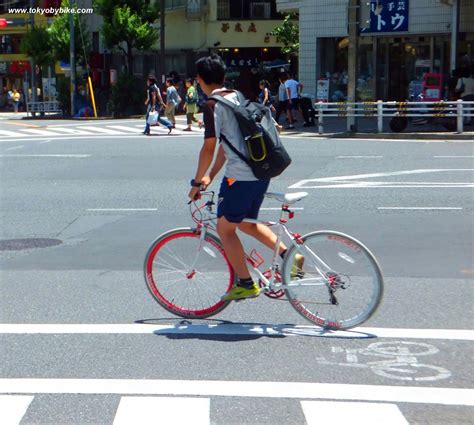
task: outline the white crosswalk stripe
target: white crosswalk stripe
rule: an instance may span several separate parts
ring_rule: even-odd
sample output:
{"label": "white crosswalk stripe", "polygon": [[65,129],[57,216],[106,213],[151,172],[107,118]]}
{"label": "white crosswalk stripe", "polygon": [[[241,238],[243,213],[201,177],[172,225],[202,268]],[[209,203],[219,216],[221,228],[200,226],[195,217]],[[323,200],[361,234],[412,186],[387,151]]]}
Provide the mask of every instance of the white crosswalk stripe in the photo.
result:
{"label": "white crosswalk stripe", "polygon": [[20,396],[0,395],[0,410],[1,418],[0,422],[4,425],[15,425],[19,424],[34,397],[32,396]]}
{"label": "white crosswalk stripe", "polygon": [[[213,413],[213,422],[224,423],[224,419],[220,419],[221,412],[213,410],[213,401],[217,398],[201,397],[146,396],[121,396],[113,416],[113,425],[135,425],[162,424],[185,425],[192,423],[196,425],[209,425],[211,421],[211,413]],[[354,402],[291,400],[287,400],[286,403],[294,403],[295,409],[301,409],[307,425],[345,425],[349,423],[372,425],[408,425],[408,421],[402,413],[397,405],[389,403],[376,403]],[[35,396],[1,395],[0,400],[0,410],[2,414],[2,425],[17,425],[28,415],[30,419],[41,413],[43,401],[37,402],[35,407],[27,412]],[[253,412],[249,409],[245,414],[252,418]],[[111,418],[103,417],[103,423],[108,422]],[[271,412],[268,412],[268,420],[272,419]],[[227,399],[232,403],[232,398]]]}
{"label": "white crosswalk stripe", "polygon": [[351,423],[369,425],[408,425],[407,421],[399,409],[395,404],[379,403],[338,402],[326,401],[302,401],[301,403],[307,425],[346,425]]}
{"label": "white crosswalk stripe", "polygon": [[160,423],[167,424],[182,425],[186,425],[191,423],[195,425],[209,425],[210,421],[210,398],[204,398],[164,397],[122,397],[115,416],[114,425],[130,425],[134,424],[149,425]]}
{"label": "white crosswalk stripe", "polygon": [[[49,137],[74,136],[92,136],[96,137],[119,136],[126,136],[139,135],[143,132],[144,124],[118,125],[90,125],[78,124],[76,127],[56,125],[50,127],[40,128],[19,128],[14,131],[10,130],[0,130],[0,137],[1,141],[7,141],[14,138]],[[203,134],[204,130],[193,127],[193,132],[183,132],[184,126],[173,129],[171,134],[175,136],[178,135],[195,136]],[[151,130],[151,134],[168,135],[168,129],[162,126],[153,126]]]}

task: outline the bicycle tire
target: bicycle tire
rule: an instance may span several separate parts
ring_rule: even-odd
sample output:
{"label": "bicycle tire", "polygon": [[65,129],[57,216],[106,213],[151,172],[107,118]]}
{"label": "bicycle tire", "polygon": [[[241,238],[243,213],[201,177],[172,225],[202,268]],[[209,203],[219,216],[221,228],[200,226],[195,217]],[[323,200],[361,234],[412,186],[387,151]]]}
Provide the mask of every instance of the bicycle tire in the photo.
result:
{"label": "bicycle tire", "polygon": [[[364,245],[354,238],[339,232],[329,231],[318,231],[307,234],[301,238],[303,243],[301,250],[312,249],[323,262],[326,269],[321,268],[321,264],[309,250],[305,256],[303,270],[303,280],[291,276],[294,258],[298,251],[294,245],[287,251],[282,267],[282,273],[284,284],[301,285],[288,287],[284,290],[288,300],[298,313],[314,324],[327,329],[342,330],[359,326],[370,318],[378,308],[383,298],[383,279],[382,272],[378,263],[374,256]],[[355,303],[355,307],[348,308],[350,302]],[[320,268],[322,274],[316,271],[315,265]],[[315,250],[313,245],[319,245],[320,249]],[[333,258],[329,258],[333,253],[337,254]],[[373,288],[367,290],[368,284]],[[364,278],[366,273],[370,279]],[[365,264],[367,271],[362,269]],[[348,290],[351,296],[346,296]]]}
{"label": "bicycle tire", "polygon": [[[223,246],[218,238],[207,231],[203,245],[203,252],[199,255],[199,259],[192,271],[188,269],[195,257],[200,239],[200,232],[191,228],[178,228],[165,233],[158,237],[151,245],[145,258],[144,269],[145,281],[148,289],[155,301],[168,311],[180,317],[200,319],[212,316],[223,310],[230,302],[221,300],[220,297],[230,290],[234,282],[235,276],[233,269],[224,252]],[[167,283],[165,281],[166,274],[174,279]],[[211,279],[211,272],[216,277],[214,285]],[[175,250],[179,248],[182,253],[178,255]],[[178,294],[179,291],[184,291],[184,297]],[[196,244],[189,244],[190,240]]]}

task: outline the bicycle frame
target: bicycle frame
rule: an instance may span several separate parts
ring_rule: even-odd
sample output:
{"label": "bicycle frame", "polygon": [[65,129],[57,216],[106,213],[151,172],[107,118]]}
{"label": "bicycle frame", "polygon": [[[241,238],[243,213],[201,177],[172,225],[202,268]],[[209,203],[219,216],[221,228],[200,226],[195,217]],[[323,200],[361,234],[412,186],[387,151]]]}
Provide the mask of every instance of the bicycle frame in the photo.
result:
{"label": "bicycle frame", "polygon": [[[271,273],[270,278],[266,277],[258,267],[264,262],[264,258],[253,249],[249,256],[246,252],[246,259],[248,264],[254,272],[264,284],[264,290],[271,291],[276,291],[293,287],[306,286],[327,286],[327,272],[334,271],[312,250],[305,246],[300,234],[291,232],[287,227],[286,222],[294,217],[294,213],[289,209],[289,205],[283,204],[281,210],[279,222],[250,219],[244,219],[243,222],[257,224],[263,224],[270,227],[276,226],[277,243],[273,252],[270,267]],[[314,266],[317,272],[322,277],[319,283],[314,277],[307,279],[299,279],[293,282],[287,283],[276,282],[276,273],[278,266],[279,247],[285,235],[299,253],[307,257],[312,256],[320,266]],[[217,219],[217,214],[213,210],[215,192],[210,191],[208,192],[201,192],[201,196],[209,196],[211,199],[199,208],[196,203],[192,201],[188,204],[193,204],[197,207],[193,212],[191,207],[191,215],[193,220],[197,225],[197,229],[200,233],[200,243],[194,259],[190,268],[190,274],[194,273],[194,268],[199,258],[205,236],[208,231],[218,232],[213,224]],[[256,261],[251,255],[255,253],[259,257]],[[196,216],[199,213],[201,215],[198,219]],[[308,279],[312,281],[312,283],[307,283]]]}

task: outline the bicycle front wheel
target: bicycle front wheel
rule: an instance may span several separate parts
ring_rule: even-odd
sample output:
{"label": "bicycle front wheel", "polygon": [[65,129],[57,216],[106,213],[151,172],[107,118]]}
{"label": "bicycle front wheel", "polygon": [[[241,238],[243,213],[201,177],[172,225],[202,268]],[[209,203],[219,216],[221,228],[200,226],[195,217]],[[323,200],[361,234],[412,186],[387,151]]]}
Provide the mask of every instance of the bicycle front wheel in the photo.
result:
{"label": "bicycle front wheel", "polygon": [[[319,326],[330,329],[348,329],[359,325],[368,320],[378,308],[383,296],[383,278],[381,270],[374,256],[365,246],[355,239],[342,233],[330,231],[319,231],[305,235],[302,239],[304,243],[297,248],[293,245],[286,254],[282,270],[283,278],[286,285],[286,294],[290,303],[302,316]],[[303,255],[304,259],[297,257],[297,254]]]}
{"label": "bicycle front wheel", "polygon": [[145,260],[144,268],[146,284],[153,298],[164,308],[175,315],[186,318],[205,318],[216,314],[224,309],[230,302],[221,301],[220,297],[230,290],[234,281],[234,271],[225,254],[221,243],[217,237],[209,233],[201,240],[200,232],[187,228],[173,230],[159,237],[150,247]]}

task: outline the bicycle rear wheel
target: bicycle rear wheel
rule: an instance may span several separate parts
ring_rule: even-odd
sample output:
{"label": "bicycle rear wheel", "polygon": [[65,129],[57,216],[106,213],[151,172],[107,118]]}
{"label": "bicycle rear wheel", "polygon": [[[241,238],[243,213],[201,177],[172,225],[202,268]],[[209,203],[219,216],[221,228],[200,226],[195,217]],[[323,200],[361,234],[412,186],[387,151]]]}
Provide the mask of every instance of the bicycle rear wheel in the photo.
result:
{"label": "bicycle rear wheel", "polygon": [[383,296],[383,278],[381,270],[374,256],[367,248],[354,238],[338,232],[326,231],[318,231],[306,235],[302,238],[304,242],[300,247],[304,260],[301,273],[296,276],[294,262],[298,251],[294,245],[287,252],[282,268],[283,280],[288,286],[286,293],[288,299],[291,304],[302,316],[319,326],[330,329],[348,329],[359,325],[368,320],[378,308]]}
{"label": "bicycle rear wheel", "polygon": [[224,309],[230,302],[221,301],[220,297],[230,290],[234,281],[234,271],[225,254],[219,238],[207,232],[201,246],[200,233],[190,228],[184,229],[176,229],[162,235],[151,245],[145,259],[144,269],[146,284],[153,298],[164,308],[175,315],[186,318],[205,318],[216,314]]}

